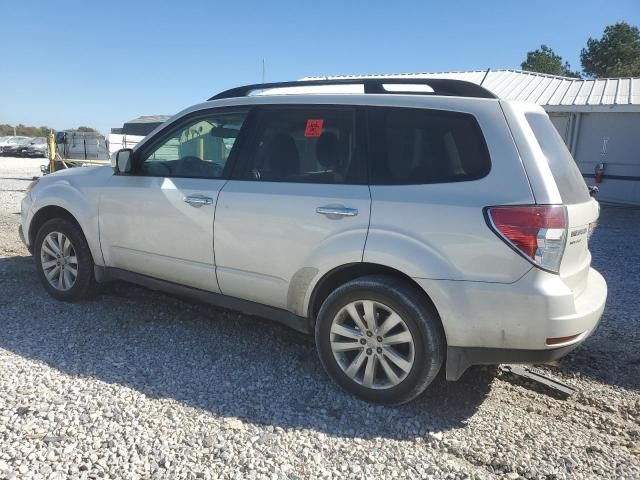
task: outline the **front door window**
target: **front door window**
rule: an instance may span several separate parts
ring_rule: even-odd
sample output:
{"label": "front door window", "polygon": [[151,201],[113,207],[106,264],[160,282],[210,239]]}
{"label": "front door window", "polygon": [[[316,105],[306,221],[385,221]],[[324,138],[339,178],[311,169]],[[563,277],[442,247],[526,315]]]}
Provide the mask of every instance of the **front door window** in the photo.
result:
{"label": "front door window", "polygon": [[246,116],[246,112],[224,112],[194,119],[176,129],[148,152],[143,153],[139,174],[147,176],[206,178],[221,178],[233,147]]}

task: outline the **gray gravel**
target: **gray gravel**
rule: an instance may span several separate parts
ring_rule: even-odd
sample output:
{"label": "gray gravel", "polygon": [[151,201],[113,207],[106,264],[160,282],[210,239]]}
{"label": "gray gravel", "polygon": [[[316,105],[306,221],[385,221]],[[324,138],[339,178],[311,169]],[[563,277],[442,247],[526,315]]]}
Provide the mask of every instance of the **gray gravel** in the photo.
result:
{"label": "gray gravel", "polygon": [[592,244],[594,262],[609,282],[610,299],[601,328],[588,342],[549,373],[581,391],[563,401],[525,383],[498,375],[491,369],[472,369],[457,383],[436,382],[420,399],[404,407],[388,408],[369,405],[340,392],[323,373],[310,339],[265,321],[186,302],[124,283],[110,285],[97,299],[77,304],[58,303],[47,296],[37,281],[32,260],[17,238],[19,197],[42,160],[0,159],[0,478],[35,479],[92,478],[230,478],[294,479],[299,478],[640,478],[640,244],[640,209],[605,208]]}

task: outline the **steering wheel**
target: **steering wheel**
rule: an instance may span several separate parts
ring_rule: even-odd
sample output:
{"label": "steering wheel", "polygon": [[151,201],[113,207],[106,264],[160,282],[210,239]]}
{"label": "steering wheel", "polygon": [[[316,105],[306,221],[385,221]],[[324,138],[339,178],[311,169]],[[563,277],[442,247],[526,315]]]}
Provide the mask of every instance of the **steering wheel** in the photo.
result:
{"label": "steering wheel", "polygon": [[213,177],[220,176],[221,173],[214,163],[204,161],[197,157],[193,156],[185,156],[178,161],[174,172],[179,175],[190,176],[194,176]]}

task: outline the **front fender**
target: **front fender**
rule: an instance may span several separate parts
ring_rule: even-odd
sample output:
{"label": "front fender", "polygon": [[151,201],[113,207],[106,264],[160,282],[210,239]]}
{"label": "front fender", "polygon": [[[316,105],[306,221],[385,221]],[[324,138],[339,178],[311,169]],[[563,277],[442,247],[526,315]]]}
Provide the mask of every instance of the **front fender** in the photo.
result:
{"label": "front fender", "polygon": [[[62,178],[44,185],[34,193],[32,205],[32,222],[38,211],[47,207],[54,206],[62,208],[69,212],[76,220],[80,226],[88,243],[96,265],[103,266],[104,262],[99,240],[98,207],[98,195],[91,195],[81,190],[66,178]],[[34,233],[29,230],[29,234]]]}

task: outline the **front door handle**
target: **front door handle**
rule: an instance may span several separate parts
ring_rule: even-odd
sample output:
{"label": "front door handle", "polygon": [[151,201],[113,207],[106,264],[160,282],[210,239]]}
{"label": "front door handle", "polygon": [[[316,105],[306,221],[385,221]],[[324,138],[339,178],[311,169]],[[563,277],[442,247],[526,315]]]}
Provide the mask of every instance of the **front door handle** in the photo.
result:
{"label": "front door handle", "polygon": [[358,214],[358,210],[354,208],[340,207],[325,206],[323,207],[317,207],[316,212],[319,214],[330,216],[355,216]]}
{"label": "front door handle", "polygon": [[195,195],[191,195],[193,196],[188,196],[184,197],[184,202],[185,202],[194,207],[199,208],[205,205],[212,205],[214,200],[210,197]]}

